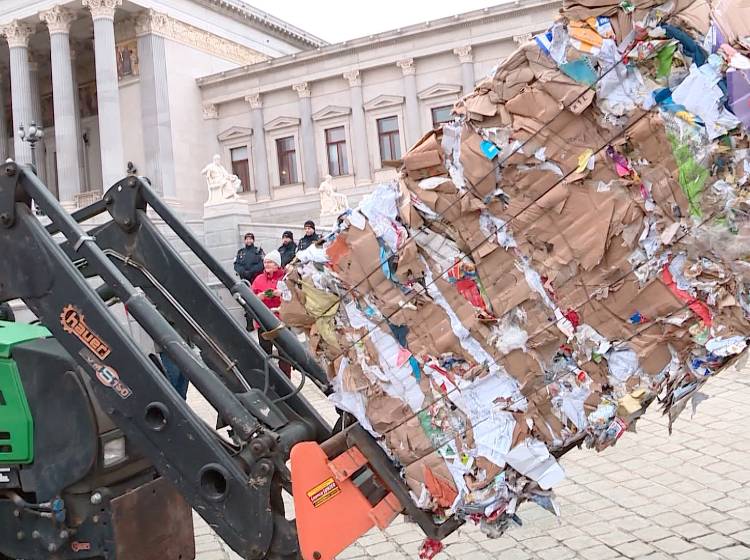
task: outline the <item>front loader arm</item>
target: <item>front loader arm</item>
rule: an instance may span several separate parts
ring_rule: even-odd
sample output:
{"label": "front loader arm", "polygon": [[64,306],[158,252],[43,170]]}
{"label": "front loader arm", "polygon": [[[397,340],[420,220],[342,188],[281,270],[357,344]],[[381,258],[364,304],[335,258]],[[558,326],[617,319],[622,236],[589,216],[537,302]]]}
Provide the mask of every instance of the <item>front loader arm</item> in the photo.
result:
{"label": "front loader arm", "polygon": [[[281,490],[283,458],[275,447],[276,438],[208,368],[196,358],[188,346],[143,294],[120,272],[97,245],[61,207],[45,187],[30,171],[13,163],[5,163],[0,176],[0,253],[4,257],[0,276],[0,296],[2,300],[21,298],[93,380],[92,386],[108,414],[138,448],[234,550],[246,558],[296,557],[297,549],[295,526],[283,519],[283,511],[271,512]],[[242,445],[232,449],[186,405],[145,353],[138,348],[84,278],[29,209],[29,198],[33,198],[75,249],[77,255],[87,261],[155,341],[166,349],[188,378],[227,421]]]}

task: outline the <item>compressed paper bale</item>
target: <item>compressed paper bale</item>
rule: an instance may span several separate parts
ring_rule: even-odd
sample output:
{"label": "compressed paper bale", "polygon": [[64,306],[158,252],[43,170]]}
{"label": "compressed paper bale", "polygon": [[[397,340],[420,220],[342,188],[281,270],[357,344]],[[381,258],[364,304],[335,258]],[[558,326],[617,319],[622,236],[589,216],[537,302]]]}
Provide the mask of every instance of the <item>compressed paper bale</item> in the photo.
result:
{"label": "compressed paper bale", "polygon": [[[658,391],[671,423],[693,393],[744,350],[750,328],[750,273],[742,259],[750,253],[750,228],[743,222],[747,203],[739,183],[750,162],[747,139],[735,130],[721,143],[705,144],[705,136],[689,127],[690,116],[643,106],[655,93],[653,62],[634,56],[624,77],[643,76],[646,91],[625,114],[602,114],[610,106],[595,97],[609,95],[612,88],[588,88],[564,74],[542,48],[542,40],[524,43],[455,108],[461,120],[426,134],[405,157],[399,185],[376,187],[367,208],[398,193],[398,215],[373,214],[364,230],[342,227],[327,243],[332,262],[316,271],[347,287],[356,287],[346,301],[381,325],[352,332],[340,312],[336,320],[343,345],[371,332],[349,357],[366,365],[342,380],[367,399],[367,420],[387,432],[379,442],[394,456],[420,506],[437,514],[478,515],[485,527],[501,533],[517,503],[531,499],[546,503],[550,494],[539,495],[539,485],[558,479],[557,464],[545,455],[582,443],[599,450],[615,443]],[[638,0],[632,14],[608,0],[565,1],[564,12],[579,19],[606,13],[619,41],[640,23],[654,1]],[[664,18],[693,34],[709,26],[704,3],[678,0],[674,13]],[[607,69],[594,50],[609,47],[590,32],[606,20],[574,24],[586,31],[585,54],[568,44],[563,50],[571,63],[585,55],[602,75]],[[371,337],[382,338],[384,332],[398,339],[400,366],[390,369]],[[392,397],[406,381],[419,397]],[[677,71],[668,78],[676,85],[685,77]],[[320,340],[320,355],[331,350]],[[687,177],[686,170],[706,176]],[[402,377],[409,367],[414,379]]]}

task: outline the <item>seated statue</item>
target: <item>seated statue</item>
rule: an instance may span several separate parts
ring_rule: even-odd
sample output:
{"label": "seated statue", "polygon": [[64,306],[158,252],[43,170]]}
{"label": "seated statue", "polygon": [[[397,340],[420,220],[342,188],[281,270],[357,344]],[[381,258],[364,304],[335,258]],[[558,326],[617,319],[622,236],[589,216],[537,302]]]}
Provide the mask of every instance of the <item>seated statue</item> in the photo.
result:
{"label": "seated statue", "polygon": [[321,215],[334,214],[340,214],[349,208],[347,196],[342,193],[338,193],[332,181],[332,177],[329,173],[321,184],[319,189],[321,204]]}
{"label": "seated statue", "polygon": [[213,161],[206,166],[201,172],[206,178],[209,194],[207,204],[222,202],[228,200],[238,200],[237,194],[241,189],[241,183],[239,178],[235,175],[229,173],[220,162],[220,157],[218,154],[213,156]]}

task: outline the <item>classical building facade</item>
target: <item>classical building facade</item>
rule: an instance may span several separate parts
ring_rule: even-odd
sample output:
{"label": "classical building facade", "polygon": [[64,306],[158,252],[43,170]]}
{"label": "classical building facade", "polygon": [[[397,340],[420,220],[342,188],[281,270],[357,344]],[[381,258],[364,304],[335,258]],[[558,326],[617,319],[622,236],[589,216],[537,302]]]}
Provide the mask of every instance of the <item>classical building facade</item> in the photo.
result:
{"label": "classical building facade", "polygon": [[21,126],[28,130],[32,122],[43,125],[44,136],[33,151],[39,174],[67,207],[77,207],[92,201],[125,173],[130,161],[140,174],[148,176],[165,198],[188,215],[199,215],[206,193],[199,173],[212,154],[212,143],[206,141],[207,127],[202,117],[202,101],[196,78],[324,46],[326,42],[237,0],[3,0],[0,4],[0,33],[6,41],[0,47],[0,154],[28,164],[32,159],[31,145],[16,133]]}
{"label": "classical building facade", "polygon": [[449,118],[451,105],[523,41],[549,26],[562,2],[545,0],[517,1],[340,43],[323,46],[199,78],[197,82],[203,101],[203,115],[226,165],[232,165],[245,184],[241,197],[250,202],[250,216],[253,223],[296,223],[319,214],[318,184],[329,174],[335,187],[353,202],[370,190],[372,184],[392,178],[395,173],[388,160],[397,160],[429,128]]}
{"label": "classical building facade", "polygon": [[448,118],[452,103],[527,37],[546,28],[560,7],[560,0],[521,0],[332,45],[237,0],[2,0],[0,10],[0,104],[0,155],[26,163],[32,160],[31,145],[16,133],[33,122],[43,125],[45,135],[33,151],[39,174],[65,205],[74,209],[90,202],[125,174],[129,163],[188,219],[202,220],[208,193],[202,171],[216,153],[225,167],[240,178],[242,203],[231,211],[270,236],[280,228],[320,216],[319,184],[329,174],[333,187],[354,203],[376,183],[394,177],[389,161],[397,160],[424,131]]}

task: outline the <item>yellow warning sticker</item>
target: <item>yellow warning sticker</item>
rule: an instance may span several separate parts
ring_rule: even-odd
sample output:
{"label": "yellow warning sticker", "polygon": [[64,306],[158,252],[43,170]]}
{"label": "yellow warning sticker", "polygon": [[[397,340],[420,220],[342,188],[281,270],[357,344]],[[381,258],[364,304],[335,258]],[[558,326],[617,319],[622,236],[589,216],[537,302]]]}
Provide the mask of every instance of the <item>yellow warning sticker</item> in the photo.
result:
{"label": "yellow warning sticker", "polygon": [[340,488],[332,477],[324,481],[307,492],[307,495],[315,508],[319,507],[332,499],[342,492]]}

